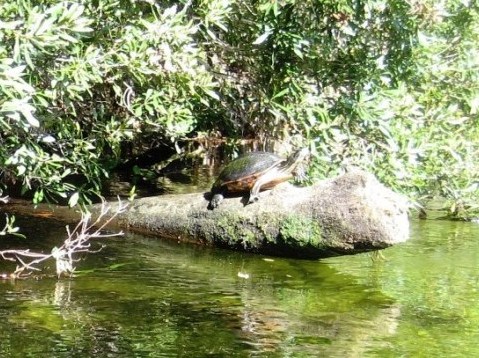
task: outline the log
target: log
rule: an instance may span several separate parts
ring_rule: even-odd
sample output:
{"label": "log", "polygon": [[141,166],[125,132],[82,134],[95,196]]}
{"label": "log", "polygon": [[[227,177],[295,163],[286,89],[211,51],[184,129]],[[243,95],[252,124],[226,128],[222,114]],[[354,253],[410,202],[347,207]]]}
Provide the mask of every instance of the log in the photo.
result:
{"label": "log", "polygon": [[297,187],[286,182],[269,191],[261,192],[259,202],[244,206],[245,198],[226,198],[216,210],[207,210],[208,196],[203,194],[192,194],[170,195],[142,198],[134,201],[126,212],[119,217],[119,225],[135,230],[180,241],[184,241],[269,255],[302,258],[321,258],[331,256],[352,254],[382,249],[407,240],[409,236],[408,201],[402,196],[385,187],[372,175],[357,168],[333,179],[323,181],[309,187]]}

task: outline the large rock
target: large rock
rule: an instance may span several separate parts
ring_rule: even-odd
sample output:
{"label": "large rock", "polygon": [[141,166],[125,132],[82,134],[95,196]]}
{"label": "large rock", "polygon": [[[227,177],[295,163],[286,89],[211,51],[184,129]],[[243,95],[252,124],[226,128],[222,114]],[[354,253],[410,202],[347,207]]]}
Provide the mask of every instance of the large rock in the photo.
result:
{"label": "large rock", "polygon": [[336,178],[324,181],[310,187],[296,187],[288,183],[283,184],[270,191],[262,192],[260,201],[244,207],[242,198],[229,198],[224,200],[217,210],[207,210],[208,203],[203,194],[169,195],[137,199],[119,219],[120,225],[139,231],[178,240],[281,256],[309,258],[315,258],[377,250],[405,241],[409,237],[408,207],[407,200],[384,186],[372,175],[359,170],[354,170]]}
{"label": "large rock", "polygon": [[[203,193],[168,195],[137,199],[112,223],[139,232],[176,240],[279,256],[314,258],[357,253],[382,249],[407,240],[409,235],[408,204],[406,199],[380,184],[374,176],[358,169],[309,187],[296,187],[288,183],[281,184],[272,190],[263,192],[258,202],[244,207],[242,198],[227,198],[213,211],[207,209],[208,203]],[[15,201],[5,207],[6,211],[27,215],[47,216],[67,222],[77,222],[80,216],[78,211],[64,207],[40,205],[34,210],[31,203]],[[91,208],[94,213],[100,209],[98,205]],[[112,203],[113,209],[118,204]]]}

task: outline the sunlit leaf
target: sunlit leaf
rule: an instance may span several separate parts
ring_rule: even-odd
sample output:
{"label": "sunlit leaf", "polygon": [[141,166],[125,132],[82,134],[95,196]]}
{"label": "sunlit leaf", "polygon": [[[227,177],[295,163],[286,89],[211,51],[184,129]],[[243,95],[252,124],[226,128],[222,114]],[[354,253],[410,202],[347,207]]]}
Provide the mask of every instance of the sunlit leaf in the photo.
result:
{"label": "sunlit leaf", "polygon": [[22,110],[23,117],[24,116],[31,127],[39,127],[40,123],[39,122],[33,115],[31,111],[27,108],[28,109]]}
{"label": "sunlit leaf", "polygon": [[68,203],[70,207],[76,206],[78,202],[80,197],[79,192],[76,192],[70,196]]}
{"label": "sunlit leaf", "polygon": [[209,96],[216,100],[220,100],[220,98],[218,94],[217,93],[217,92],[210,90],[205,90],[205,93]]}
{"label": "sunlit leaf", "polygon": [[26,172],[26,167],[24,165],[21,165],[17,166],[17,175],[21,176],[22,175]]}
{"label": "sunlit leaf", "polygon": [[267,31],[261,35],[255,40],[254,40],[252,44],[254,45],[258,45],[266,41],[271,34],[271,31]]}
{"label": "sunlit leaf", "polygon": [[163,15],[165,18],[168,17],[175,15],[177,12],[177,5],[174,5],[166,9],[163,13]]}

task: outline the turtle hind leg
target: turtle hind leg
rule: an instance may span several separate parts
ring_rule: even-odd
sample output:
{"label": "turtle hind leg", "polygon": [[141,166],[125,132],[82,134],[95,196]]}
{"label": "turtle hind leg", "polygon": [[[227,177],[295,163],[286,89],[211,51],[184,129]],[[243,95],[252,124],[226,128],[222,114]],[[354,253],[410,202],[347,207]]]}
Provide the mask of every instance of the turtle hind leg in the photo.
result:
{"label": "turtle hind leg", "polygon": [[221,202],[223,201],[224,197],[222,193],[218,193],[213,195],[209,203],[207,208],[210,210],[212,210],[218,207]]}

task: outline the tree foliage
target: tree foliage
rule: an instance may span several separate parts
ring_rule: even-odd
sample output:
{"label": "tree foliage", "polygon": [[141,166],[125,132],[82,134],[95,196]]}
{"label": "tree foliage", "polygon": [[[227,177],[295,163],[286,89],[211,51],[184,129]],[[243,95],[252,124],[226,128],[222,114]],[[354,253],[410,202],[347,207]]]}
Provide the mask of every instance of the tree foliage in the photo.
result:
{"label": "tree foliage", "polygon": [[34,190],[36,201],[59,195],[69,197],[71,204],[101,190],[101,180],[120,162],[128,159],[127,146],[150,147],[157,142],[171,142],[201,132],[235,138],[247,137],[262,141],[277,139],[297,145],[310,144],[315,154],[312,175],[320,177],[331,175],[347,165],[358,165],[372,171],[385,183],[416,198],[439,194],[451,199],[451,212],[470,208],[477,199],[477,114],[479,107],[478,72],[479,14],[475,2],[450,0],[440,2],[411,0],[328,1],[270,0],[198,0],[175,2],[144,0],[99,0],[93,1],[13,0],[0,6],[0,155],[3,183],[21,181],[25,190]]}
{"label": "tree foliage", "polygon": [[[22,180],[24,189],[35,191],[35,201],[42,201],[46,195],[70,197],[72,204],[89,193],[99,193],[101,181],[121,158],[121,146],[123,142],[138,140],[152,131],[162,138],[177,138],[192,130],[195,119],[195,109],[213,85],[212,76],[206,69],[204,52],[194,42],[196,26],[179,6],[161,7],[142,2],[125,2],[105,0],[94,2],[22,1],[18,0],[0,6],[0,21],[1,92],[1,157],[4,164],[3,181]],[[81,189],[73,183],[83,183]]]}

